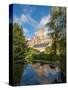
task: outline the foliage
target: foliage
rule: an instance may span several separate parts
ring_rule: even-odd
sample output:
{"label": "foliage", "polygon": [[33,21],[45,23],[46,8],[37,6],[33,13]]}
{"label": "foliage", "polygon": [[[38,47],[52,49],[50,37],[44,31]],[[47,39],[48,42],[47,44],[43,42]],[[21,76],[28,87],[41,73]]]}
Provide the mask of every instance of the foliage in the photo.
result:
{"label": "foliage", "polygon": [[51,54],[52,53],[52,49],[51,46],[47,46],[45,49],[45,54]]}
{"label": "foliage", "polygon": [[32,63],[33,58],[34,60],[33,56],[34,54],[38,54],[39,52],[39,51],[34,49],[30,47],[29,46],[26,50],[25,55],[25,59],[27,63]]}
{"label": "foliage", "polygon": [[26,46],[25,37],[24,37],[22,28],[17,24],[15,23],[13,26],[13,49],[14,61],[17,60],[15,61],[22,59],[23,63],[25,61],[23,60],[24,58],[24,54]]}
{"label": "foliage", "polygon": [[42,52],[38,54],[34,54],[33,56],[33,60],[40,60],[45,62],[46,61],[52,61],[52,54],[46,54],[43,52]]}
{"label": "foliage", "polygon": [[13,84],[15,85],[19,84],[21,75],[22,74],[22,70],[24,66],[25,58],[25,53],[24,55],[26,48],[26,43],[25,39],[22,28],[16,23],[14,23],[13,26],[13,80],[14,80]]}
{"label": "foliage", "polygon": [[[49,23],[47,25],[49,29],[50,33],[49,32],[48,36],[49,34],[52,39],[52,47],[51,45],[52,50],[51,48],[53,54],[54,54],[55,57],[56,55],[58,50],[59,54],[64,54],[62,53],[67,51],[65,51],[66,49],[66,8],[65,7],[61,8],[63,7],[52,7],[51,10],[51,15]],[[55,59],[55,58],[54,57],[54,59]]]}
{"label": "foliage", "polygon": [[49,29],[50,33],[49,32],[48,36],[49,34],[52,39],[52,44],[51,48],[53,48],[51,50],[53,54],[53,60],[57,61],[55,62],[60,62],[58,63],[63,73],[64,72],[66,75],[66,8],[64,7],[52,7],[51,10],[51,15],[49,23],[47,25]]}

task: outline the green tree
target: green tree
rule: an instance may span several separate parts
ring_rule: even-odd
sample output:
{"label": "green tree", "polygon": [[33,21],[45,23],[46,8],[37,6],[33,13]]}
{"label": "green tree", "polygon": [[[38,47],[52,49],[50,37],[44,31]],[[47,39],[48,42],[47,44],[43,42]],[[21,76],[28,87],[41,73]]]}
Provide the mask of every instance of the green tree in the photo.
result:
{"label": "green tree", "polygon": [[[52,47],[51,45],[53,56],[53,60],[57,60],[56,61],[58,60],[59,61],[59,65],[61,69],[64,73],[65,75],[65,80],[66,78],[66,8],[64,7],[52,7],[51,10],[51,15],[49,23],[46,25],[48,26],[50,31],[49,35],[51,36],[52,40]],[[57,55],[59,51],[59,57],[58,59]]]}
{"label": "green tree", "polygon": [[[65,51],[65,46],[64,46],[65,45],[65,39],[67,38],[65,36],[66,36],[66,8],[65,7],[53,7],[51,8],[51,17],[50,17],[50,22],[47,25],[49,27],[50,32],[49,35],[51,36],[52,39],[52,52],[54,54],[55,57],[57,53],[57,48],[61,54],[62,53],[60,52],[60,48],[63,49],[64,48]],[[63,40],[62,43],[60,43],[61,40]],[[61,44],[62,44],[62,46],[63,48],[61,48]],[[62,51],[62,50],[61,50]],[[55,59],[55,58],[54,59]]]}
{"label": "green tree", "polygon": [[25,58],[26,42],[25,39],[22,28],[16,23],[14,23],[13,26],[13,78],[14,82],[12,82],[16,85],[19,84],[21,75],[22,74],[22,70],[24,66]]}
{"label": "green tree", "polygon": [[22,28],[17,24],[15,23],[13,26],[13,52],[14,58],[13,56],[14,60],[15,61],[22,60],[24,63],[24,60],[23,60],[25,56],[24,57],[24,53],[26,48],[26,43],[25,39]]}
{"label": "green tree", "polygon": [[32,63],[34,59],[34,55],[38,55],[39,51],[31,47],[28,47],[26,50],[25,55],[25,59],[27,63]]}
{"label": "green tree", "polygon": [[51,46],[49,46],[45,48],[45,54],[51,54],[52,49]]}

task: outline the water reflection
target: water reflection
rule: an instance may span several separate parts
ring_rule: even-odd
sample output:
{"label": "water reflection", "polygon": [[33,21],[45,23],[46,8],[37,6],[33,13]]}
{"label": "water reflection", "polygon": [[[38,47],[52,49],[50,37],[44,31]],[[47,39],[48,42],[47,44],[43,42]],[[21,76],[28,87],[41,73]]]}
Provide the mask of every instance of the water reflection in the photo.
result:
{"label": "water reflection", "polygon": [[40,65],[39,63],[37,64],[29,64],[25,66],[24,71],[22,74],[21,79],[20,85],[34,85],[47,84],[57,83],[61,83],[62,82],[61,78],[60,69],[56,66],[57,67],[53,67],[49,65],[43,64],[45,65]]}

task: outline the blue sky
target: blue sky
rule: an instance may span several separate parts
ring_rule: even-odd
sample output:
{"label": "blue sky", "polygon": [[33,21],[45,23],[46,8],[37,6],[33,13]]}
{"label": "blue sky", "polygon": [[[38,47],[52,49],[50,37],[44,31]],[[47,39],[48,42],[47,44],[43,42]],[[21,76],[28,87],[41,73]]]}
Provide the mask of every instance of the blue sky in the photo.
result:
{"label": "blue sky", "polygon": [[32,38],[37,30],[39,30],[39,28],[44,28],[47,32],[47,27],[45,27],[46,23],[49,21],[50,15],[50,8],[52,7],[48,6],[44,6],[32,5],[26,5],[18,4],[14,4],[13,7],[13,22],[15,22],[19,23],[22,27],[24,31],[24,33],[27,39],[28,38]]}

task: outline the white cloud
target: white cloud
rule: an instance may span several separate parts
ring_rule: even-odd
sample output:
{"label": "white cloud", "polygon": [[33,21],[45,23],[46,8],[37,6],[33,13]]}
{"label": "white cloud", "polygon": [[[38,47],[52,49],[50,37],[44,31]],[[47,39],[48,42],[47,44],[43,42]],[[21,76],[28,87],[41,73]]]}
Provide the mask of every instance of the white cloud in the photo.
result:
{"label": "white cloud", "polygon": [[38,24],[37,21],[32,18],[33,17],[27,16],[29,22],[32,26],[36,26]]}
{"label": "white cloud", "polygon": [[45,30],[44,35],[46,36],[48,33],[48,27],[45,25],[49,22],[50,18],[50,15],[42,17],[40,21],[37,26],[37,30],[44,28],[43,29]]}
{"label": "white cloud", "polygon": [[24,34],[27,34],[28,33],[28,29],[24,28],[23,27]]}
{"label": "white cloud", "polygon": [[13,19],[13,23],[17,23],[16,22],[18,23],[19,22],[19,18],[18,18],[14,16]]}
{"label": "white cloud", "polygon": [[25,37],[26,39],[27,40],[31,40],[29,36],[28,37],[29,31],[29,30],[23,27],[24,36],[27,36]]}
{"label": "white cloud", "polygon": [[34,20],[31,16],[23,14],[19,17],[15,17],[13,18],[13,22],[16,23],[16,22],[20,24],[21,25],[27,23],[28,23],[33,26],[36,26],[38,24],[36,20]]}
{"label": "white cloud", "polygon": [[50,15],[42,17],[39,24],[38,23],[38,28],[46,27],[44,26],[49,22],[50,18]]}
{"label": "white cloud", "polygon": [[31,40],[31,38],[27,37],[24,38],[29,41]]}
{"label": "white cloud", "polygon": [[22,21],[21,18],[14,16],[13,19],[13,23],[19,23],[17,24],[22,25]]}
{"label": "white cloud", "polygon": [[[49,22],[50,18],[50,15],[42,17],[39,23],[31,17],[28,15],[23,14],[19,17],[14,17],[14,20],[12,21],[19,23],[20,25],[24,24],[23,25],[26,23],[27,23],[35,27],[36,31],[37,30],[41,28],[44,28],[45,32],[44,34],[46,35],[48,32],[48,27],[44,26]],[[25,35],[29,33],[29,30],[23,27],[24,35]]]}
{"label": "white cloud", "polygon": [[25,23],[29,20],[27,18],[24,14],[19,17],[14,16],[13,19],[13,23],[17,23],[21,25],[23,24],[21,23]]}
{"label": "white cloud", "polygon": [[[33,10],[31,8],[28,7],[23,9],[23,13],[31,14]],[[27,9],[29,8],[29,10]]]}
{"label": "white cloud", "polygon": [[26,15],[22,14],[20,18],[20,19],[22,22],[23,23],[29,22],[28,21],[28,19]]}
{"label": "white cloud", "polygon": [[44,30],[45,30],[44,35],[47,36],[48,32],[48,27],[45,27]]}

